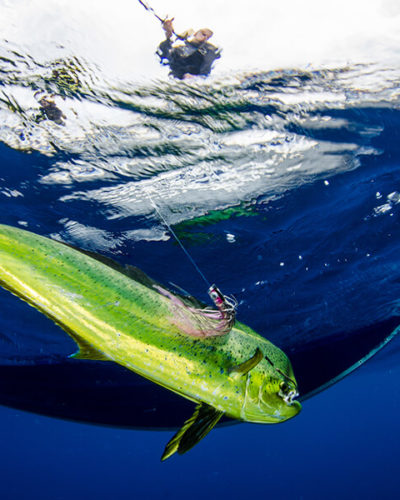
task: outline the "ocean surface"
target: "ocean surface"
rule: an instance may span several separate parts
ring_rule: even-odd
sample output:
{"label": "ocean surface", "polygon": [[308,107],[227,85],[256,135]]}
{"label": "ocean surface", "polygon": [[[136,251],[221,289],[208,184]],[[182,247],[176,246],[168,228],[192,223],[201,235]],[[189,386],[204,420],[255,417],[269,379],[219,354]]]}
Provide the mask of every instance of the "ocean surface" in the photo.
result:
{"label": "ocean surface", "polygon": [[[343,59],[339,62],[262,66],[260,52],[251,70],[241,59],[229,68],[229,40],[225,40],[226,58],[210,77],[178,81],[168,77],[167,69],[159,66],[153,52],[161,39],[151,38],[139,50],[149,59],[151,78],[142,75],[144,66],[137,64],[131,79],[116,61],[113,74],[86,48],[84,36],[65,26],[59,43],[47,40],[46,29],[56,17],[50,6],[35,21],[32,35],[16,28],[18,15],[28,2],[2,2],[9,32],[0,39],[0,223],[20,227],[138,267],[161,283],[181,288],[207,302],[207,286],[168,229],[174,231],[206,278],[239,300],[238,318],[284,350],[291,357],[309,345],[331,346],[339,339],[356,339],[361,346],[367,332],[384,330],[387,337],[400,325],[400,67],[392,52],[393,44],[381,39],[385,57]],[[5,499],[39,498],[45,500],[132,498],[166,498],[382,499],[397,499],[400,396],[400,340],[396,336],[382,351],[344,379],[304,402],[302,413],[291,421],[275,426],[242,424],[217,428],[188,454],[160,464],[159,458],[173,431],[98,426],[39,415],[8,406],[0,406],[0,496]],[[24,367],[66,358],[76,350],[74,342],[49,320],[1,288],[0,293],[0,367]],[[319,360],[310,358],[306,369],[308,379],[318,378]],[[154,23],[149,13],[133,2],[139,21]],[[46,115],[40,100],[47,96],[54,100],[53,114]],[[381,2],[394,15],[400,14],[392,2]],[[336,349],[332,357],[347,356]]]}

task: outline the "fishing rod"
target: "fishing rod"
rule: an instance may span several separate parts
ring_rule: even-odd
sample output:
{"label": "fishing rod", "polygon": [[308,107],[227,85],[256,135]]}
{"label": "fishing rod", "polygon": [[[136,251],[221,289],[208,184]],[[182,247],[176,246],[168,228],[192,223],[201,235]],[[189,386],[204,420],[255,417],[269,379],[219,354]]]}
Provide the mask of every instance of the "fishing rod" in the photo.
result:
{"label": "fishing rod", "polygon": [[[154,17],[158,20],[163,24],[164,24],[164,22],[168,20],[168,15],[164,18],[160,17],[150,5],[146,2],[142,0],[138,0],[139,3],[149,12],[154,15]],[[172,28],[171,33],[173,34],[178,38],[182,40],[186,39],[185,38],[184,36],[177,34]]]}
{"label": "fishing rod", "polygon": [[138,0],[141,5],[149,12],[152,13],[162,24],[166,19],[166,18],[164,19],[157,15],[157,14],[151,6],[142,0]]}

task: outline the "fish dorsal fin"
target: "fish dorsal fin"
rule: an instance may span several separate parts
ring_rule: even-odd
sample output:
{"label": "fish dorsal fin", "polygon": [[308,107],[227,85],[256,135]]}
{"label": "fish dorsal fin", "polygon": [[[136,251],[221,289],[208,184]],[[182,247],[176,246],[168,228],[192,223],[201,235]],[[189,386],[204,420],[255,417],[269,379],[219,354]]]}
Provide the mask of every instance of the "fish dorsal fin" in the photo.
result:
{"label": "fish dorsal fin", "polygon": [[172,292],[174,295],[178,295],[183,301],[186,305],[199,309],[204,309],[208,307],[209,306],[205,303],[197,299],[188,292],[179,286],[172,282],[169,282],[169,284],[172,288],[171,287]]}
{"label": "fish dorsal fin", "polygon": [[[144,272],[135,266],[128,264],[123,267],[121,266],[118,270],[130,278],[140,283],[150,289],[154,291],[155,290],[159,292],[160,284],[155,280],[150,277]],[[207,307],[207,305],[201,302],[192,296],[176,285],[172,283],[171,284],[173,288],[180,289],[181,294],[168,288],[167,289],[171,294],[179,297],[183,302],[186,306],[202,309]],[[161,288],[166,288],[163,284]]]}
{"label": "fish dorsal fin", "polygon": [[128,264],[126,265],[119,264],[118,262],[111,258],[95,252],[89,250],[83,249],[69,243],[59,242],[66,246],[71,248],[100,262],[134,280],[148,287],[149,288],[153,288],[153,285],[158,284],[155,280],[153,280],[137,267]]}
{"label": "fish dorsal fin", "polygon": [[[59,242],[66,246],[78,251],[108,266],[135,281],[154,291],[160,286],[158,282],[151,278],[144,272],[135,266],[129,264],[123,265],[119,263],[111,258],[89,250],[82,249],[74,245],[63,242]],[[170,292],[172,293],[180,298],[186,305],[197,308],[202,309],[207,307],[207,305],[191,296],[186,293],[182,293]],[[180,288],[173,284],[172,284],[176,288]]]}
{"label": "fish dorsal fin", "polygon": [[183,454],[188,451],[207,435],[223,416],[224,412],[218,410],[204,403],[197,404],[197,406],[192,416],[186,421],[182,427],[167,444],[161,459],[163,461],[165,460],[175,453]]}
{"label": "fish dorsal fin", "polygon": [[61,241],[56,240],[60,243],[79,252],[92,258],[124,274],[127,274],[125,268],[120,264],[111,258],[90,250],[83,249],[75,245]]}
{"label": "fish dorsal fin", "polygon": [[95,348],[90,344],[84,340],[78,338],[74,335],[72,333],[68,332],[73,338],[78,345],[79,350],[75,353],[70,356],[70,358],[77,359],[81,359],[99,361],[111,361],[104,354]]}
{"label": "fish dorsal fin", "polygon": [[134,280],[153,290],[155,285],[159,285],[159,283],[151,278],[144,272],[135,266],[128,264],[126,264],[123,268],[122,272],[127,276]]}
{"label": "fish dorsal fin", "polygon": [[229,375],[237,375],[241,376],[245,375],[255,367],[259,364],[259,363],[264,357],[263,353],[259,347],[257,347],[255,354],[250,358],[244,362],[231,368],[229,371]]}

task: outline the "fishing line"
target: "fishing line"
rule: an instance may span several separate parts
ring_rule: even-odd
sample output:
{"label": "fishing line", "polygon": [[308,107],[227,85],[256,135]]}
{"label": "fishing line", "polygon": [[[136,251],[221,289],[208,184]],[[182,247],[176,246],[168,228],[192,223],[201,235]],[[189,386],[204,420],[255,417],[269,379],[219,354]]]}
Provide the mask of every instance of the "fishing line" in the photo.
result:
{"label": "fishing line", "polygon": [[[202,272],[181,241],[164,217],[148,191],[144,190],[158,216],[173,236],[187,257],[206,284],[208,288],[208,293],[210,297],[221,312],[223,318],[227,320],[230,328],[232,327],[235,320],[235,311],[238,304],[234,297],[228,297],[222,294],[215,284],[211,285]],[[162,19],[149,4],[143,0],[138,0],[139,3],[158,20],[164,25],[164,23],[168,18]],[[177,39],[183,40],[187,39],[185,35],[178,35],[173,29],[172,32]]]}
{"label": "fishing line", "polygon": [[[144,191],[161,221],[163,222],[175,239],[187,257],[208,287],[208,294],[211,299],[221,314],[220,319],[222,322],[222,327],[218,327],[221,332],[223,328],[224,333],[229,333],[233,326],[236,320],[236,311],[238,304],[237,300],[234,297],[223,295],[221,291],[217,288],[215,284],[211,285],[181,241],[170,225],[164,217],[148,191],[145,189]],[[210,313],[215,312],[212,310],[208,310]],[[203,313],[207,311],[207,309],[203,309]]]}
{"label": "fishing line", "polygon": [[150,194],[146,189],[145,192],[149,199],[154,209],[164,224],[168,229],[175,239],[189,260],[206,284],[209,289],[211,286],[210,282],[206,278],[194,260],[170,225],[166,220],[155,203]]}

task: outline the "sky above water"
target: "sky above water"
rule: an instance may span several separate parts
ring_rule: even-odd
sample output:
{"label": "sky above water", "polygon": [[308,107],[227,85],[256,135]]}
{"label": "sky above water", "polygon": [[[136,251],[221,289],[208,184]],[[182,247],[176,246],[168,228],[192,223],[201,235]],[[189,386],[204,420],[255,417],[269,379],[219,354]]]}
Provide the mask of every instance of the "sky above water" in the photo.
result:
{"label": "sky above water", "polygon": [[[322,2],[318,0],[282,0],[278,2],[253,1],[244,3],[221,0],[204,0],[200,3],[177,0],[152,0],[151,5],[160,16],[174,16],[176,32],[191,28],[209,27],[215,32],[212,42],[223,48],[223,56],[216,66],[216,71],[222,73],[233,70],[262,69],[347,64],[358,62],[392,62],[400,60],[400,3],[396,0],[337,0],[333,2]],[[4,39],[23,47],[35,58],[47,60],[72,54],[89,60],[114,77],[130,79],[159,77],[160,72],[159,63],[153,52],[164,36],[159,21],[136,0],[117,0],[113,2],[100,0],[1,0],[0,5],[0,31]]]}

